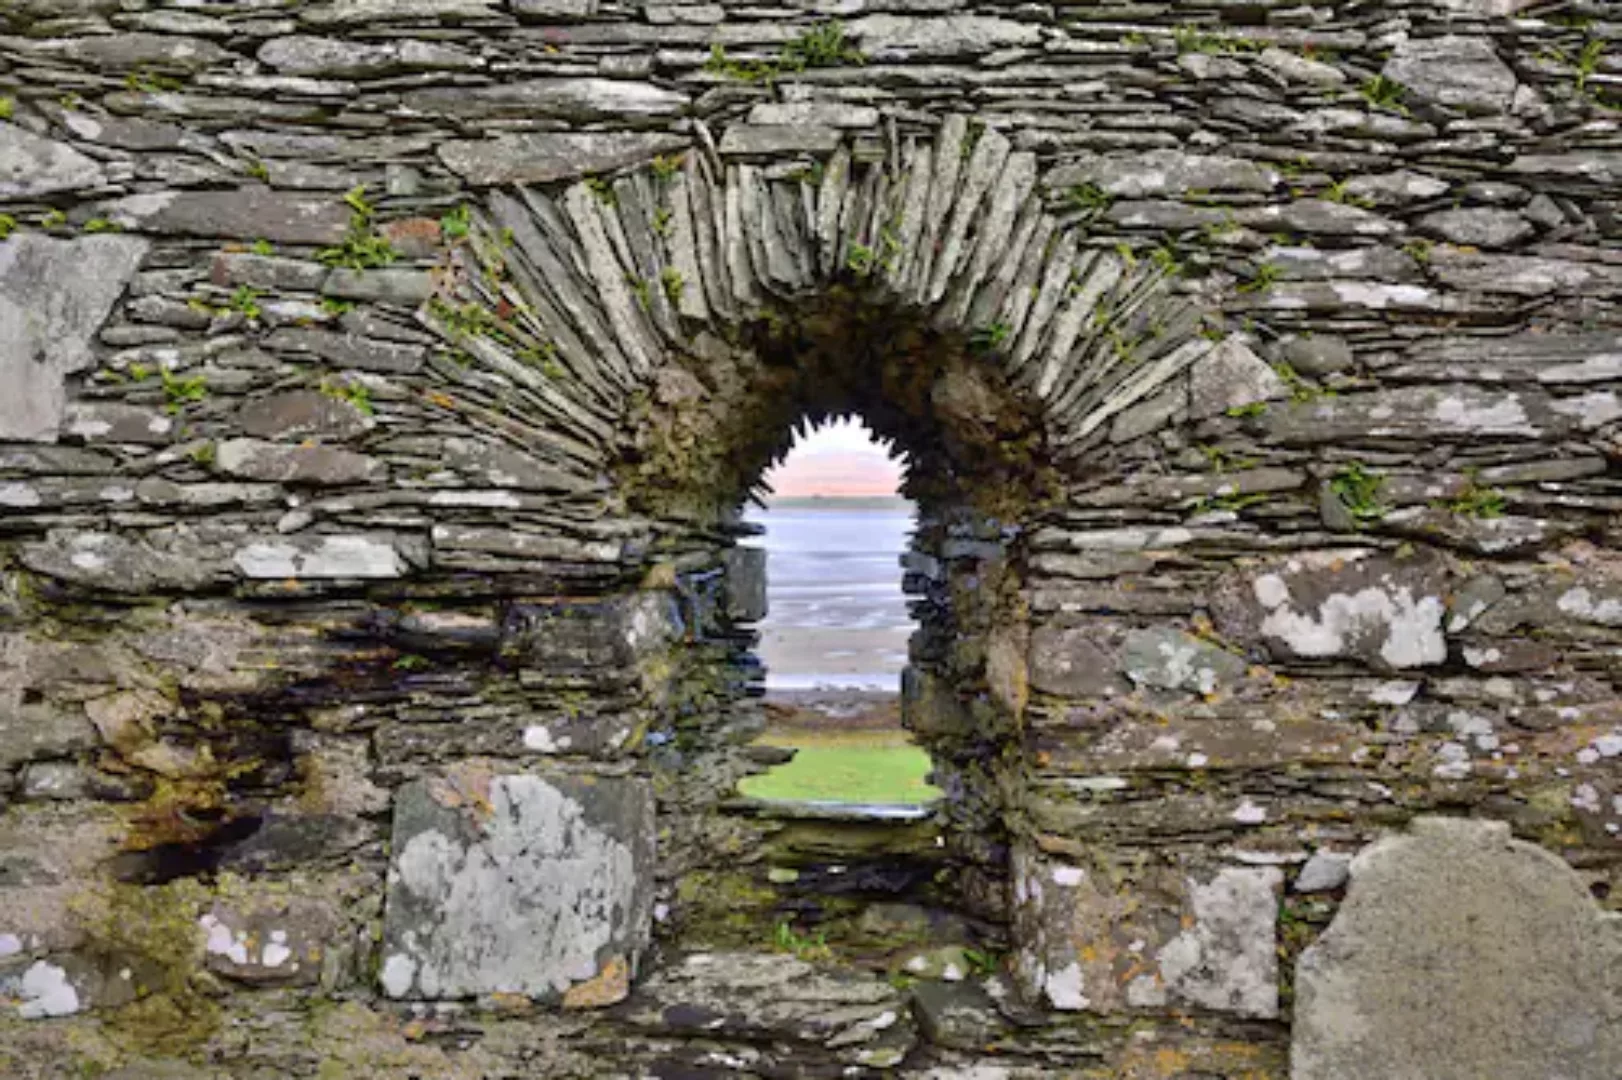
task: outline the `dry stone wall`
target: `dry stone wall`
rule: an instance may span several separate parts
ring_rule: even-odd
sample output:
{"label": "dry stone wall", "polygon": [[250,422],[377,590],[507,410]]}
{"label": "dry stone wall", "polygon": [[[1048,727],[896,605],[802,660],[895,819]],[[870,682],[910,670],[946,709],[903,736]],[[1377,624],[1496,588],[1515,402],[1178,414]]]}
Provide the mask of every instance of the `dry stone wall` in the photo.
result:
{"label": "dry stone wall", "polygon": [[[767,6],[543,0],[13,0],[0,11],[0,1073],[42,1077],[470,1076],[1362,1077],[1384,1075],[1614,1078],[1619,1071],[1622,826],[1618,434],[1622,432],[1622,24],[1600,3],[1018,4],[909,0]],[[735,784],[762,767],[753,630],[765,593],[738,511],[798,423],[854,411],[904,449],[921,525],[901,572],[918,616],[903,706],[947,796],[934,810],[887,817],[749,804]]]}

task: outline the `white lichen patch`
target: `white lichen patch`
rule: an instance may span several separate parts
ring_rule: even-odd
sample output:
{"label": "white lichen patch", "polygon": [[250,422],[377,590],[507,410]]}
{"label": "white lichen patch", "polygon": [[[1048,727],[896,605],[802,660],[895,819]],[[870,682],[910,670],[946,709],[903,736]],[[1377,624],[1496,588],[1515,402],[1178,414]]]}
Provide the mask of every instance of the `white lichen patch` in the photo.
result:
{"label": "white lichen patch", "polygon": [[1556,605],[1561,611],[1585,621],[1611,626],[1622,625],[1622,599],[1610,597],[1595,597],[1587,587],[1579,586],[1566,591],[1558,598]]}
{"label": "white lichen patch", "polygon": [[[580,804],[540,777],[521,775],[492,778],[481,835],[469,842],[430,828],[412,835],[398,851],[391,873],[391,907],[403,902],[423,915],[390,940],[381,982],[389,996],[462,997],[485,992],[547,996],[599,975],[599,956],[615,939],[639,885],[632,850],[593,824]],[[399,911],[391,911],[391,922],[407,918]]]}
{"label": "white lichen patch", "polygon": [[68,1016],[80,1012],[81,1000],[77,991],[68,978],[66,970],[41,959],[30,966],[21,979],[19,987],[21,1001],[18,1007],[18,1015],[24,1019],[37,1019]]}
{"label": "white lichen patch", "polygon": [[1426,595],[1416,597],[1410,587],[1386,582],[1383,587],[1370,586],[1353,593],[1333,593],[1325,597],[1314,612],[1298,611],[1291,603],[1291,593],[1284,581],[1274,575],[1263,575],[1255,581],[1254,593],[1267,612],[1260,625],[1261,632],[1284,643],[1295,655],[1303,657],[1329,657],[1355,654],[1359,642],[1372,637],[1379,641],[1378,655],[1394,669],[1440,663],[1446,659],[1447,650],[1442,628],[1445,607],[1441,597]]}
{"label": "white lichen patch", "polygon": [[1159,951],[1161,979],[1174,998],[1204,1007],[1267,1019],[1277,1015],[1277,965],[1274,924],[1283,871],[1271,868],[1224,868],[1209,882],[1187,881],[1192,924]]}
{"label": "white lichen patch", "polygon": [[1048,972],[1042,985],[1051,1005],[1056,1009],[1067,1011],[1076,1011],[1088,1008],[1090,1002],[1084,991],[1083,973],[1079,963],[1073,962],[1059,970]]}

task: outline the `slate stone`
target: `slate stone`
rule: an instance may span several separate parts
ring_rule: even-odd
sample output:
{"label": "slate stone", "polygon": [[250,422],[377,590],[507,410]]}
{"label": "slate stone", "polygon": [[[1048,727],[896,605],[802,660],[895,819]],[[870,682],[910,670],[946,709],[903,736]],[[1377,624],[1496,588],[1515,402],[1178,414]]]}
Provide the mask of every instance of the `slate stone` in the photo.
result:
{"label": "slate stone", "polygon": [[60,432],[65,436],[94,444],[166,445],[173,441],[176,428],[175,418],[160,409],[117,402],[90,401],[69,403],[64,411]]}
{"label": "slate stone", "polygon": [[685,95],[643,82],[621,81],[587,77],[506,81],[495,86],[471,88],[430,88],[404,94],[404,106],[414,112],[480,119],[553,117],[576,122],[610,120],[633,124],[672,117],[686,110],[689,100]]}
{"label": "slate stone", "polygon": [[1031,688],[1040,692],[1076,698],[1111,696],[1124,693],[1128,687],[1118,674],[1114,655],[1098,642],[1096,630],[1085,627],[1040,627],[1032,633],[1029,651],[1029,674]]}
{"label": "slate stone", "polygon": [[308,438],[344,440],[363,434],[375,423],[353,405],[332,395],[315,390],[296,390],[253,398],[243,404],[236,414],[235,425],[246,435],[262,439],[301,440]]}
{"label": "slate stone", "polygon": [[830,971],[784,953],[706,952],[688,955],[654,973],[622,1012],[623,1019],[636,1027],[669,1035],[768,1042],[787,1041],[836,1049],[840,1061],[879,1068],[898,1064],[917,1038],[904,997],[884,979],[857,971]]}
{"label": "slate stone", "polygon": [[159,548],[145,540],[120,534],[66,530],[50,533],[45,540],[22,547],[21,560],[29,569],[66,581],[117,592],[140,593],[166,589],[196,590],[218,579],[222,569],[200,545],[188,551],[177,552],[170,546]]}
{"label": "slate stone", "polygon": [[439,146],[437,153],[445,166],[471,184],[482,186],[515,183],[547,183],[617,170],[686,149],[691,143],[683,136],[652,133],[620,132],[584,133],[566,132],[503,134],[488,139],[447,141]]}
{"label": "slate stone", "polygon": [[331,78],[374,78],[410,71],[439,70],[474,70],[484,66],[484,61],[476,54],[454,46],[410,39],[372,43],[299,35],[288,35],[269,40],[260,48],[257,57],[260,62],[285,74]]}
{"label": "slate stone", "polygon": [[1184,195],[1193,191],[1240,191],[1264,193],[1273,191],[1281,180],[1280,174],[1264,165],[1233,157],[1193,154],[1170,150],[1151,150],[1143,153],[1112,153],[1087,155],[1065,163],[1051,170],[1044,181],[1051,190],[1059,191],[1085,183],[1095,184],[1114,197],[1134,199]]}
{"label": "slate stone", "polygon": [[66,144],[37,135],[12,123],[0,122],[0,199],[26,199],[58,192],[95,187],[106,182],[102,169],[95,161]]}
{"label": "slate stone", "polygon": [[496,993],[525,995],[538,1000],[606,1004],[623,998],[649,939],[652,915],[655,823],[652,794],[645,780],[625,778],[498,775],[467,768],[438,778],[410,782],[397,791],[383,943],[382,988],[390,997],[444,1000]]}
{"label": "slate stone", "polygon": [[1442,664],[1448,658],[1442,623],[1446,611],[1447,573],[1439,557],[1420,554],[1405,559],[1332,551],[1302,556],[1225,576],[1212,591],[1211,604],[1220,632],[1230,641],[1262,644],[1279,658],[1354,658],[1382,668],[1401,669]]}
{"label": "slate stone", "polygon": [[233,563],[238,573],[247,579],[270,580],[323,579],[396,579],[405,573],[405,565],[395,545],[386,538],[350,535],[325,535],[316,537],[299,537],[257,541],[241,548],[234,554]]}
{"label": "slate stone", "polygon": [[317,899],[293,896],[278,900],[268,896],[258,900],[218,902],[198,920],[204,939],[204,962],[209,970],[229,979],[252,984],[313,985],[321,979],[323,956],[335,946],[343,921],[332,905]]}
{"label": "slate stone", "polygon": [[427,349],[420,345],[406,344],[353,334],[298,328],[283,328],[275,331],[263,342],[268,349],[317,355],[336,367],[384,373],[409,374],[419,370],[426,361]]}
{"label": "slate stone", "polygon": [[1280,358],[1299,374],[1314,378],[1318,378],[1351,370],[1356,363],[1354,354],[1347,340],[1333,335],[1314,334],[1309,336],[1293,335],[1283,340],[1279,345]]}
{"label": "slate stone", "polygon": [[441,21],[453,23],[487,20],[498,13],[502,5],[501,0],[330,0],[326,4],[312,5],[299,12],[300,19],[312,25],[346,27],[395,22],[434,24]]}
{"label": "slate stone", "polygon": [[1439,211],[1420,218],[1417,224],[1422,231],[1454,244],[1490,248],[1505,248],[1512,247],[1533,235],[1534,229],[1522,215],[1510,210],[1477,207]]}
{"label": "slate stone", "polygon": [[727,128],[720,142],[720,152],[729,157],[771,157],[795,153],[830,154],[841,144],[842,134],[837,128],[793,125],[751,125],[734,123]]}
{"label": "slate stone", "polygon": [[1209,695],[1244,677],[1249,667],[1245,659],[1186,633],[1168,628],[1146,628],[1128,633],[1123,641],[1119,662],[1121,668],[1134,683],[1167,690],[1183,690]]}
{"label": "slate stone", "polygon": [[1040,45],[1042,29],[1034,24],[999,18],[957,14],[922,16],[871,14],[846,24],[847,31],[869,60],[876,62],[937,57],[943,58],[975,56],[1003,48]]}
{"label": "slate stone", "polygon": [[1345,85],[1349,77],[1335,66],[1274,46],[1264,49],[1257,58],[1257,62],[1264,68],[1273,72],[1288,82],[1299,83],[1325,90],[1333,90]]}
{"label": "slate stone", "polygon": [[1424,1077],[1428,1080],[1549,1080],[1611,1080],[1622,1072],[1622,984],[1622,917],[1601,911],[1568,864],[1543,848],[1513,839],[1508,824],[1483,820],[1420,818],[1404,834],[1388,837],[1360,851],[1350,865],[1351,887],[1332,924],[1298,961],[1291,1057],[1294,1080],[1363,1080],[1370,1077]]}
{"label": "slate stone", "polygon": [[201,191],[160,191],[132,195],[93,205],[79,214],[85,218],[102,217],[129,231],[231,239],[254,237],[277,243],[333,245],[343,240],[352,213],[337,194],[321,197],[274,191],[263,187],[248,187],[231,190]]}
{"label": "slate stone", "polygon": [[1189,397],[1191,414],[1196,418],[1219,415],[1231,409],[1288,396],[1288,388],[1278,374],[1239,338],[1225,338],[1191,368]]}
{"label": "slate stone", "polygon": [[1283,873],[1275,867],[1218,867],[1202,870],[1163,865],[1138,868],[1070,865],[1021,848],[1014,861],[1016,974],[1026,995],[1058,1010],[1111,1014],[1140,1009],[1189,1006],[1246,1017],[1271,1018],[1278,1014],[1275,926]]}
{"label": "slate stone", "polygon": [[0,244],[0,387],[0,439],[53,443],[63,422],[66,404],[65,375],[82,370],[94,361],[91,342],[149,248],[146,240],[117,236],[90,236],[67,241],[27,232]]}
{"label": "slate stone", "polygon": [[291,258],[242,252],[221,252],[215,256],[210,268],[209,281],[222,287],[249,286],[253,288],[287,291],[317,291],[330,272],[328,268],[316,262]]}
{"label": "slate stone", "polygon": [[1434,38],[1410,38],[1397,44],[1382,71],[1383,75],[1405,87],[1412,101],[1434,103],[1472,114],[1493,114],[1507,111],[1518,84],[1515,73],[1501,60],[1490,38],[1458,35],[1448,35]]}
{"label": "slate stone", "polygon": [[249,480],[326,485],[338,485],[371,482],[387,478],[387,465],[375,458],[344,449],[317,445],[295,445],[248,438],[222,440],[216,445],[215,467],[225,475]]}
{"label": "slate stone", "polygon": [[324,295],[353,300],[387,303],[414,308],[426,302],[434,290],[433,277],[428,271],[408,269],[381,269],[359,270],[340,268],[332,271],[320,288]]}
{"label": "slate stone", "polygon": [[763,548],[738,546],[728,549],[725,555],[725,605],[727,617],[734,622],[758,622],[768,616],[768,568],[767,551]]}

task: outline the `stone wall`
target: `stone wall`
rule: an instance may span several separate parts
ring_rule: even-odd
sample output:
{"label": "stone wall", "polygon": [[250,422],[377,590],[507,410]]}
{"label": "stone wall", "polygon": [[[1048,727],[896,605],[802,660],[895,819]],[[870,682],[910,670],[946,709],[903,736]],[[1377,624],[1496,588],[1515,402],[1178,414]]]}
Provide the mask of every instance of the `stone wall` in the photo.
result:
{"label": "stone wall", "polygon": [[[542,0],[13,0],[0,6],[0,966],[0,1073],[25,1077],[702,1076],[1608,1078],[1622,1073],[1622,725],[1613,688],[1621,667],[1622,26],[1602,3],[1023,4],[880,0],[765,6]],[[757,770],[759,563],[738,512],[799,422],[856,412],[905,450],[922,523],[902,572],[919,616],[903,706],[948,796],[929,814],[882,820],[747,803],[735,783]]]}

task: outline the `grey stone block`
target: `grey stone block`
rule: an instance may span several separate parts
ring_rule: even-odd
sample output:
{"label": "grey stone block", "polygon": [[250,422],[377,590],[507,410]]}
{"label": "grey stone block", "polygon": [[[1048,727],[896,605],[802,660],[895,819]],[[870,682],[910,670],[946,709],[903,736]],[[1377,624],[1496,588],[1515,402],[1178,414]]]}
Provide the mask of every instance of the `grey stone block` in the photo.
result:
{"label": "grey stone block", "polygon": [[580,1005],[606,1004],[624,997],[650,933],[655,829],[652,794],[644,780],[491,774],[468,768],[441,778],[412,782],[397,792],[381,978],[385,993],[394,998],[452,999],[499,992]]}
{"label": "grey stone block", "polygon": [[1541,848],[1512,839],[1507,824],[1429,817],[1416,821],[1408,834],[1384,839],[1360,852],[1351,864],[1351,891],[1327,932],[1299,959],[1292,1050],[1293,1080],[1361,1080],[1372,1077],[1423,1077],[1427,1080],[1612,1080],[1622,1074],[1622,919],[1600,911],[1568,864]]}
{"label": "grey stone block", "polygon": [[94,236],[66,241],[35,234],[16,236],[0,246],[0,387],[0,440],[55,441],[66,406],[64,375],[86,368],[92,361],[90,342],[147,251],[147,242],[132,237]]}

